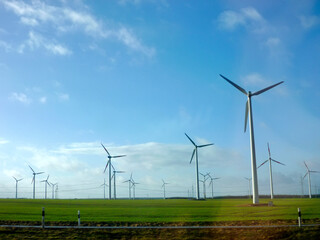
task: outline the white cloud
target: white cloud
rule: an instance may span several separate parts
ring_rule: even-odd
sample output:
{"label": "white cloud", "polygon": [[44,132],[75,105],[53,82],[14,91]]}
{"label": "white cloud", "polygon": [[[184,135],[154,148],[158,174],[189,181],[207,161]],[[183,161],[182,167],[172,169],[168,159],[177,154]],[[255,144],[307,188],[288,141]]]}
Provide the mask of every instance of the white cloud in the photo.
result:
{"label": "white cloud", "polygon": [[0,139],[0,145],[9,143],[9,141],[5,139],[1,138]]}
{"label": "white cloud", "polygon": [[308,29],[313,27],[319,24],[320,24],[320,18],[317,16],[301,16],[299,17],[300,21],[300,25],[301,24],[303,28]]}
{"label": "white cloud", "polygon": [[12,48],[10,44],[4,41],[0,40],[0,48],[4,49],[7,53],[8,52],[12,50]]}
{"label": "white cloud", "polygon": [[267,39],[266,44],[269,48],[273,48],[274,47],[279,46],[279,45],[281,41],[279,38],[273,37],[271,37]]}
{"label": "white cloud", "polygon": [[69,98],[69,94],[63,93],[58,93],[58,96],[59,100],[64,101],[68,101],[70,97]]}
{"label": "white cloud", "polygon": [[221,28],[228,30],[232,30],[239,26],[244,26],[257,25],[255,24],[261,25],[264,21],[263,17],[260,14],[255,8],[251,7],[246,7],[248,8],[243,8],[239,11],[225,11],[220,14],[218,18],[218,21]]}
{"label": "white cloud", "polygon": [[39,100],[40,103],[45,104],[47,101],[47,97],[43,96],[45,97],[40,97]]}
{"label": "white cloud", "polygon": [[19,93],[13,92],[9,98],[12,100],[20,102],[26,104],[30,104],[32,101],[27,95],[23,93]]}
{"label": "white cloud", "polygon": [[69,55],[73,53],[67,48],[59,44],[51,42],[39,34],[36,33],[32,31],[30,31],[28,40],[23,44],[20,46],[19,51],[22,53],[27,45],[31,50],[39,49],[37,48],[43,48],[52,53],[55,55]]}
{"label": "white cloud", "polygon": [[266,85],[267,83],[268,82],[264,79],[263,78],[260,74],[256,73],[253,73],[249,74],[242,78],[242,80],[244,84],[244,85],[249,86],[254,86],[261,87]]}
{"label": "white cloud", "polygon": [[[153,56],[155,53],[155,49],[143,45],[141,41],[136,38],[132,32],[121,26],[121,27],[106,28],[102,21],[97,20],[93,15],[87,12],[74,10],[74,9],[66,7],[51,6],[43,2],[33,1],[29,4],[22,1],[10,1],[4,0],[2,2],[8,10],[12,11],[20,18],[20,22],[23,24],[33,28],[40,27],[44,24],[51,24],[53,28],[53,31],[58,31],[66,33],[71,33],[76,30],[83,31],[85,34],[95,38],[109,39],[110,38],[118,40],[126,46],[134,51],[139,52],[149,57]],[[29,34],[28,45],[35,46],[40,46],[57,55],[66,55],[71,54],[71,51],[59,44],[55,44],[50,41],[43,38],[39,40],[39,36],[32,36],[36,34],[32,30]],[[25,45],[21,45],[18,52],[23,53]]]}

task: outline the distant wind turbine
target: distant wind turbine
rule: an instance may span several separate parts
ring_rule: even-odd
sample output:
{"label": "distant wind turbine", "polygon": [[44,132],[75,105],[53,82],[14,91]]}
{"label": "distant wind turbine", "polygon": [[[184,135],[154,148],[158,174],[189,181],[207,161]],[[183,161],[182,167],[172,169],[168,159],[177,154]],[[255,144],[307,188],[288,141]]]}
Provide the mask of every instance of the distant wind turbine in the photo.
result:
{"label": "distant wind turbine", "polygon": [[50,175],[48,175],[46,180],[44,180],[40,181],[45,183],[45,199],[47,199],[47,185],[51,186],[50,185],[49,181],[48,183],[49,176]]}
{"label": "distant wind turbine", "polygon": [[33,176],[31,184],[33,183],[33,199],[35,199],[35,176],[41,174],[45,172],[40,172],[36,173],[31,167],[29,164],[29,167],[32,171],[33,172]]}
{"label": "distant wind turbine", "polygon": [[123,171],[116,171],[113,165],[111,165],[113,169],[113,175],[112,176],[114,184],[114,199],[116,199],[116,174],[119,173],[126,173]]}
{"label": "distant wind turbine", "polygon": [[130,179],[127,180],[122,183],[124,183],[128,182],[129,186],[129,199],[131,199],[131,194],[132,182],[131,178],[132,180],[132,172],[131,175]]}
{"label": "distant wind turbine", "polygon": [[190,162],[190,165],[193,159],[194,155],[196,155],[195,165],[196,173],[196,199],[200,199],[199,182],[199,178],[198,161],[198,148],[206,147],[209,146],[213,145],[213,143],[201,145],[196,145],[194,141],[185,133],[186,136],[194,146],[195,147],[192,154]]}
{"label": "distant wind turbine", "polygon": [[307,169],[307,173],[305,174],[303,178],[304,178],[308,175],[309,192],[309,198],[312,198],[311,187],[311,182],[310,173],[320,173],[320,172],[316,171],[311,171],[308,167],[305,161],[304,163]]}
{"label": "distant wind turbine", "polygon": [[278,85],[283,83],[283,81],[280,82],[263,89],[253,93],[252,94],[250,90],[248,92],[227,78],[220,74],[220,76],[236,88],[247,96],[247,100],[245,114],[245,120],[244,131],[246,131],[248,116],[249,113],[249,117],[250,136],[251,150],[251,164],[252,176],[253,182],[252,180],[253,196],[253,204],[258,204],[259,202],[258,181],[256,163],[256,154],[255,150],[254,131],[253,124],[252,109],[251,98],[252,96],[256,96]]}
{"label": "distant wind turbine", "polygon": [[50,183],[52,188],[52,199],[54,199],[54,192],[55,186],[59,183]]}
{"label": "distant wind turbine", "polygon": [[18,189],[18,182],[24,179],[18,179],[13,176],[14,180],[15,178],[16,184],[16,200],[18,197],[17,191]]}
{"label": "distant wind turbine", "polygon": [[162,183],[163,181],[162,187],[164,191],[164,199],[166,199],[166,190],[165,185],[169,184],[170,183],[166,183],[162,178]]}
{"label": "distant wind turbine", "polygon": [[105,177],[104,179],[104,183],[100,185],[100,187],[103,186],[104,188],[104,200],[105,198],[105,187],[108,186],[105,182]]}
{"label": "distant wind turbine", "polygon": [[243,177],[247,180],[248,180],[249,185],[249,189],[248,194],[249,194],[249,198],[251,198],[251,182],[252,178]]}
{"label": "distant wind turbine", "polygon": [[131,180],[133,192],[133,200],[135,200],[135,185],[137,184],[141,184],[139,183],[134,181],[132,177],[132,173],[131,175]]}
{"label": "distant wind turbine", "polygon": [[208,180],[209,176],[210,173],[204,174],[201,173],[199,174],[203,176],[203,180],[199,180],[203,183],[203,189],[204,199],[206,199],[206,181]]}
{"label": "distant wind turbine", "polygon": [[261,164],[258,168],[259,168],[267,162],[269,161],[269,165],[270,181],[270,194],[272,200],[274,197],[273,186],[272,169],[272,161],[282,165],[286,165],[282,163],[271,158],[271,154],[269,146],[269,143],[267,143],[269,156],[269,159],[268,159]]}
{"label": "distant wind turbine", "polygon": [[109,164],[109,199],[111,199],[111,187],[112,189],[111,182],[112,175],[111,172],[111,167],[112,169],[111,164],[112,164],[111,161],[112,158],[118,158],[126,156],[127,155],[123,155],[111,156],[110,154],[103,144],[101,143],[102,146],[107,153],[108,155],[108,161],[104,170],[104,172],[105,172]]}
{"label": "distant wind turbine", "polygon": [[213,200],[213,184],[214,180],[217,180],[221,178],[217,177],[211,177],[210,173],[209,176],[210,180],[209,185],[210,186],[211,184],[211,188],[212,198]]}

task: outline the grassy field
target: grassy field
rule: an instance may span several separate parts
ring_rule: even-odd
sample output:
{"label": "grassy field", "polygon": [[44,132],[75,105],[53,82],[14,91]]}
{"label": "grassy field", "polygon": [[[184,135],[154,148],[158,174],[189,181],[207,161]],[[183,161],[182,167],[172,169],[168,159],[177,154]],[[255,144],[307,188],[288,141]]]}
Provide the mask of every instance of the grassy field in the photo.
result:
{"label": "grassy field", "polygon": [[[251,203],[249,199],[218,199],[202,201],[186,200],[80,200],[58,200],[0,199],[0,222],[40,221],[42,207],[45,207],[46,213],[46,222],[77,222],[77,211],[80,210],[82,223],[91,222],[100,222],[114,224],[124,223],[151,224],[172,224],[176,223],[189,224],[206,224],[211,222],[242,221],[264,221],[297,220],[297,208],[300,207],[302,212],[302,218],[311,222],[319,222],[320,214],[320,199],[274,199],[272,207],[265,206],[253,207],[248,205]],[[262,199],[261,203],[266,203],[270,200]]]}

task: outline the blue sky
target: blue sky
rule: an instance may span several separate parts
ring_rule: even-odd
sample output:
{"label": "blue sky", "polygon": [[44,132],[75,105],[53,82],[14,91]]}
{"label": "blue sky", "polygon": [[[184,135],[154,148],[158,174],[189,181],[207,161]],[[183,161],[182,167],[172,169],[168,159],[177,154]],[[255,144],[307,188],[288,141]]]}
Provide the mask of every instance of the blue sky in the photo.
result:
{"label": "blue sky", "polygon": [[[250,177],[250,160],[249,133],[243,133],[245,96],[218,76],[223,74],[247,90],[256,91],[280,81],[286,81],[282,85],[253,98],[253,112],[258,164],[268,158],[267,145],[269,141],[273,158],[287,165],[274,165],[274,193],[301,194],[300,179],[305,173],[304,160],[311,169],[320,171],[320,67],[320,6],[318,1],[201,1],[131,0],[97,1],[14,1],[0,0],[0,131],[1,197],[13,197],[15,189],[13,176],[24,178],[20,183],[22,197],[32,197],[30,165],[38,171],[45,171],[53,182],[59,182],[59,197],[102,197],[103,170],[106,162],[106,155],[99,143],[103,142],[112,154],[127,154],[127,157],[114,161],[114,167],[127,173],[118,176],[118,195],[127,197],[127,185],[121,183],[133,173],[135,180],[141,184],[137,186],[137,196],[161,196],[162,179],[171,184],[166,186],[168,196],[185,196],[195,182],[194,165],[189,163],[193,147],[183,133],[187,132],[198,143],[214,142],[215,146],[200,150],[200,172],[210,172],[217,177],[221,177],[215,184],[215,195],[245,195],[249,191],[244,177]],[[260,194],[269,194],[268,166],[264,166],[258,172]],[[44,185],[38,181],[45,179],[45,175],[37,177],[37,197],[43,197]],[[314,190],[320,188],[320,174],[312,174],[312,183]],[[306,194],[307,183],[305,178],[304,185]]]}

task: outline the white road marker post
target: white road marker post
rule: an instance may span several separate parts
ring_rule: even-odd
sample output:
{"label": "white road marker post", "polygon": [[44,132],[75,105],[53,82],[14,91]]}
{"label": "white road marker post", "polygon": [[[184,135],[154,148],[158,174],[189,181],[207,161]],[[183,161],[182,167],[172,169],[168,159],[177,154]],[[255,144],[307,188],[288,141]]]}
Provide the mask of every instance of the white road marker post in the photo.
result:
{"label": "white road marker post", "polygon": [[78,226],[79,228],[81,223],[80,216],[80,210],[78,210]]}
{"label": "white road marker post", "polygon": [[301,212],[299,207],[298,209],[298,224],[300,228],[301,226]]}
{"label": "white road marker post", "polygon": [[45,226],[45,209],[43,206],[42,211],[42,228],[46,227]]}

